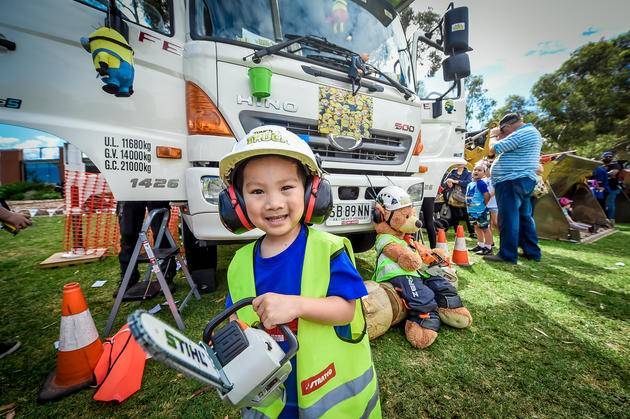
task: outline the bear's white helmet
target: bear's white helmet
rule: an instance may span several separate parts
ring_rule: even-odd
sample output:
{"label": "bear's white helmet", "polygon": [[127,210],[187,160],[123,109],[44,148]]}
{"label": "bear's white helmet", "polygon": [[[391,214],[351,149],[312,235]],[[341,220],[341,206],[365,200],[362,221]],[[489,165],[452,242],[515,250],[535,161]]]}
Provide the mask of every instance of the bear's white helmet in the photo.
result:
{"label": "bear's white helmet", "polygon": [[391,211],[413,205],[411,199],[408,193],[401,188],[397,186],[387,186],[381,190],[378,194],[376,198],[376,202],[382,205],[385,210]]}

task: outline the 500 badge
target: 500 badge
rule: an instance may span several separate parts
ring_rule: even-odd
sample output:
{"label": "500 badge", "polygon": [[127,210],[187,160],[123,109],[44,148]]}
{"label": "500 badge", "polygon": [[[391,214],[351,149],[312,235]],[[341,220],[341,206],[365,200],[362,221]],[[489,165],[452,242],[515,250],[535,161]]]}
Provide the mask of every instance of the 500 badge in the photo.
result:
{"label": "500 badge", "polygon": [[130,179],[132,189],[133,188],[141,187],[148,188],[177,188],[179,184],[179,179],[155,179],[147,178],[143,179],[134,178]]}

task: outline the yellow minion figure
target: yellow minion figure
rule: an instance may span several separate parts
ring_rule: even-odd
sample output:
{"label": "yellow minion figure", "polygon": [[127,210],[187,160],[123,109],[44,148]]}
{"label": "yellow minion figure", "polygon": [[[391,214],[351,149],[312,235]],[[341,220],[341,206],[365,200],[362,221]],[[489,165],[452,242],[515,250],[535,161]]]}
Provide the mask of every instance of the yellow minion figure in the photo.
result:
{"label": "yellow minion figure", "polygon": [[87,38],[81,38],[81,43],[86,50],[92,54],[94,66],[101,79],[105,84],[102,88],[106,92],[114,95],[118,97],[127,97],[133,94],[133,84],[134,74],[133,51],[126,39],[117,31],[108,27],[101,27],[95,31]]}
{"label": "yellow minion figure", "polygon": [[329,16],[326,21],[328,23],[333,23],[333,29],[335,33],[340,32],[344,32],[344,24],[348,19],[349,17],[347,5],[347,0],[333,0],[332,10]]}

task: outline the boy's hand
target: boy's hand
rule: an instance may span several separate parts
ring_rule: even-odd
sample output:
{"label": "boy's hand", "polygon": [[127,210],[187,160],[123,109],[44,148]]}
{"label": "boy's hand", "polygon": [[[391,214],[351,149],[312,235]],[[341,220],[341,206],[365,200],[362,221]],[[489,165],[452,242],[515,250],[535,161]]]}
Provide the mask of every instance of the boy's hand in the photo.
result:
{"label": "boy's hand", "polygon": [[252,303],[253,309],[257,314],[266,329],[270,329],[280,324],[290,322],[299,316],[300,304],[300,296],[287,295],[272,293],[266,293],[255,298]]}

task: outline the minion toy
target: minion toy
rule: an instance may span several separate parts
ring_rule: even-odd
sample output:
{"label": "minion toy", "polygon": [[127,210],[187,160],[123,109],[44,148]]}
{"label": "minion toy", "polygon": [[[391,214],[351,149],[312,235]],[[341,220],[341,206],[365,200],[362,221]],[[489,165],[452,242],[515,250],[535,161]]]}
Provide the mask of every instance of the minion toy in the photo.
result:
{"label": "minion toy", "polygon": [[454,109],[454,105],[452,100],[450,99],[449,99],[445,101],[445,103],[444,107],[447,113],[450,114],[451,114]]}
{"label": "minion toy", "polygon": [[105,84],[102,88],[105,92],[112,94],[118,97],[129,97],[133,92],[134,67],[133,58],[133,51],[124,37],[114,29],[107,27],[101,27],[95,31],[87,38],[82,38],[81,42],[85,49],[92,54],[93,62],[98,75]]}

